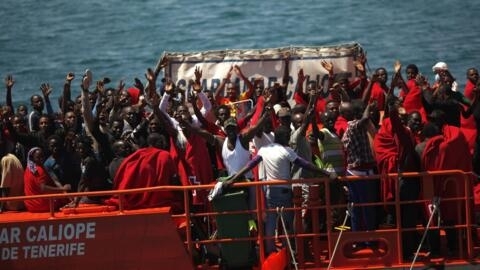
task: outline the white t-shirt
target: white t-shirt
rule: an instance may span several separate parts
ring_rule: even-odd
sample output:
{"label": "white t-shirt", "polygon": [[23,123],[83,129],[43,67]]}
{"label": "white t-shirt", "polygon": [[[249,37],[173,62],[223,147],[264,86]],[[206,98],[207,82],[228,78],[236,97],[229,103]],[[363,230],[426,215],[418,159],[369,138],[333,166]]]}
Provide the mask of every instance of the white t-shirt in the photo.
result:
{"label": "white t-shirt", "polygon": [[[235,146],[233,150],[228,149],[228,139],[225,139],[224,143],[222,147],[222,157],[225,165],[227,169],[229,175],[233,175],[237,173],[241,169],[250,161],[250,152],[243,147],[240,140],[239,136],[237,135]],[[248,178],[253,178],[251,171],[248,171],[244,176]]]}
{"label": "white t-shirt", "polygon": [[261,156],[265,174],[265,179],[261,180],[290,180],[291,178],[290,171],[291,173],[291,164],[298,156],[293,149],[281,145],[276,143],[274,143],[260,148],[257,154]]}

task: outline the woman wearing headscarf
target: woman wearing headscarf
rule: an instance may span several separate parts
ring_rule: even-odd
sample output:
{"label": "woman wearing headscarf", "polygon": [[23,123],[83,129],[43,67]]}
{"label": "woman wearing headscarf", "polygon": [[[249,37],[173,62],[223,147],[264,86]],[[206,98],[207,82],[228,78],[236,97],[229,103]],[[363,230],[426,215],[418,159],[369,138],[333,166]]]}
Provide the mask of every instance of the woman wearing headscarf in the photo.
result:
{"label": "woman wearing headscarf", "polygon": [[[63,185],[54,182],[50,177],[43,166],[44,157],[42,149],[38,147],[34,147],[28,152],[27,159],[27,167],[24,173],[24,191],[26,196],[65,192],[70,190],[71,186],[69,184]],[[43,198],[39,198],[37,199],[33,199],[25,200],[25,205],[29,212],[48,212],[50,209],[49,199]],[[54,200],[54,209],[57,209],[66,204],[68,201],[62,199],[58,200]]]}

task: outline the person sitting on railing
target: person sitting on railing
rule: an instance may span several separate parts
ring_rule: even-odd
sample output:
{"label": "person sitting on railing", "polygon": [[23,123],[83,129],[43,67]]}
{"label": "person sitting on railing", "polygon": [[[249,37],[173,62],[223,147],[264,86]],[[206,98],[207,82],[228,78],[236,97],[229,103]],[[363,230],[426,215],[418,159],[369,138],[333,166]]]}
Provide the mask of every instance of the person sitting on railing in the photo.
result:
{"label": "person sitting on railing", "polygon": [[[29,152],[27,158],[27,167],[24,172],[24,191],[26,196],[37,195],[52,193],[60,193],[69,191],[72,187],[68,184],[62,185],[58,182],[54,182],[50,177],[43,166],[43,160],[44,158],[42,149],[38,147],[34,147]],[[38,199],[31,199],[25,200],[25,205],[29,212],[48,212],[50,209],[50,204],[49,199],[40,198]],[[68,199],[56,199],[53,204],[54,210],[57,210],[68,202]]]}
{"label": "person sitting on railing", "polygon": [[[246,172],[250,170],[261,162],[265,173],[264,181],[275,180],[286,180],[285,185],[278,185],[266,186],[265,190],[266,202],[268,209],[265,227],[265,237],[273,237],[277,226],[277,215],[274,211],[275,208],[282,207],[289,208],[293,206],[292,197],[293,199],[292,189],[288,180],[291,180],[290,168],[292,163],[302,167],[330,177],[332,179],[336,179],[338,175],[326,171],[317,167],[310,162],[298,156],[288,145],[291,133],[290,129],[282,125],[275,130],[275,142],[259,149],[257,154],[246,166],[241,169],[234,175],[227,177],[222,184],[222,189],[226,189],[233,183],[238,180],[242,179]],[[289,233],[293,233],[293,218],[294,216],[292,210],[285,213],[286,228]],[[267,240],[266,247],[266,255],[276,251],[274,238]]]}

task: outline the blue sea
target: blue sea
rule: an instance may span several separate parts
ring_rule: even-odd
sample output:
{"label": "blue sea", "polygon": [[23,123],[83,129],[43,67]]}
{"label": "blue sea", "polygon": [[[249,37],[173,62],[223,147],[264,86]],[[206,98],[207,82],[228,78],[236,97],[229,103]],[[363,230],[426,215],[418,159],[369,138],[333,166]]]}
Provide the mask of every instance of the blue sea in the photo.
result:
{"label": "blue sea", "polygon": [[0,11],[0,76],[13,75],[16,81],[13,94],[14,103],[29,103],[29,96],[39,92],[40,83],[47,82],[53,86],[53,101],[61,94],[65,75],[71,71],[78,75],[74,83],[73,94],[79,94],[79,77],[87,67],[94,72],[94,80],[110,76],[113,86],[122,78],[129,87],[135,77],[143,79],[147,67],[154,67],[164,51],[191,51],[280,47],[292,45],[330,45],[358,41],[367,52],[369,68],[374,69],[382,66],[391,72],[394,61],[398,59],[405,65],[412,63],[417,64],[421,72],[433,79],[431,68],[437,61],[445,61],[462,88],[465,82],[465,70],[470,67],[480,68],[480,2],[474,1],[433,0],[419,1],[385,1],[363,0],[315,1],[301,0],[279,1],[262,1],[244,0],[240,1],[148,0],[128,1],[100,0],[65,1],[61,0],[19,0],[4,2]]}

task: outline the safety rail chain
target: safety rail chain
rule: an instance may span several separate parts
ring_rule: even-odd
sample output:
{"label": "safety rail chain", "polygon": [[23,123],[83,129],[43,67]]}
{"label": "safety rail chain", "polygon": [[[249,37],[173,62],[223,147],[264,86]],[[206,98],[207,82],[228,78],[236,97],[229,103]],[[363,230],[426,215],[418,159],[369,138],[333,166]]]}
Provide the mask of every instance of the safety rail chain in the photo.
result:
{"label": "safety rail chain", "polygon": [[[334,249],[338,234],[332,227],[332,217],[329,213],[335,208],[343,209],[347,208],[348,204],[339,204],[331,205],[330,200],[330,187],[327,183],[332,182],[327,178],[316,178],[312,179],[299,179],[287,181],[291,184],[301,184],[305,183],[310,185],[310,195],[307,208],[311,211],[312,233],[303,233],[301,220],[302,200],[300,186],[293,185],[293,208],[281,209],[285,211],[294,211],[295,220],[293,234],[287,237],[294,238],[297,243],[297,255],[299,265],[303,267],[326,267]],[[394,205],[396,216],[396,226],[392,229],[379,229],[375,231],[369,232],[372,236],[379,232],[394,232],[396,236],[396,243],[389,243],[397,246],[392,247],[395,251],[393,264],[403,265],[411,263],[403,261],[402,246],[402,232],[417,231],[419,228],[401,228],[400,210],[402,204],[415,204],[431,202],[432,198],[428,198],[406,201],[400,201],[398,180],[401,176],[405,178],[422,177],[423,182],[437,176],[459,176],[463,178],[464,196],[445,198],[442,202],[449,201],[468,202],[472,203],[464,203],[464,223],[447,226],[442,225],[441,229],[451,228],[456,229],[462,229],[469,232],[476,226],[472,221],[473,205],[472,184],[473,173],[456,170],[446,170],[442,171],[392,173],[381,175],[339,177],[339,181],[344,182],[350,181],[379,179],[383,177],[392,177],[395,181],[395,202],[356,203],[355,207],[367,206]],[[190,207],[190,199],[189,192],[193,190],[206,189],[211,190],[215,184],[187,186],[162,186],[121,190],[63,193],[28,196],[0,197],[0,204],[7,201],[23,201],[29,199],[49,199],[50,205],[50,218],[55,218],[54,199],[69,198],[80,196],[117,196],[119,200],[118,211],[121,215],[124,211],[124,196],[137,193],[164,191],[183,191],[185,213],[171,216],[185,218],[187,224],[192,224],[192,217],[213,217],[221,215],[248,214],[256,213],[257,220],[263,220],[263,214],[276,209],[265,209],[263,202],[262,186],[271,185],[285,185],[285,181],[279,180],[235,183],[231,187],[256,187],[256,195],[257,209],[240,211],[192,213]],[[190,256],[193,262],[193,250],[195,245],[203,245],[245,241],[254,241],[258,244],[259,252],[259,266],[265,261],[264,248],[264,240],[274,238],[264,236],[263,222],[258,222],[257,237],[229,238],[198,240],[192,239],[192,226],[186,226],[186,239],[185,243]],[[466,232],[466,247],[463,243],[463,237],[458,237],[460,258],[466,261],[474,261],[474,246],[472,234]],[[305,262],[303,244],[301,244],[305,238],[311,238],[314,257],[313,264]],[[324,209],[326,213],[326,221],[327,227],[325,233],[319,233],[320,229],[319,214],[320,209]],[[328,254],[325,260],[320,257],[321,250],[320,239],[324,240],[326,236],[328,244]],[[324,185],[324,200],[320,200],[319,185]],[[459,220],[462,215],[462,209],[456,209]],[[202,268],[209,267],[206,265],[200,265],[196,267]],[[430,229],[439,229],[434,226]],[[459,202],[456,207],[461,207]]]}

